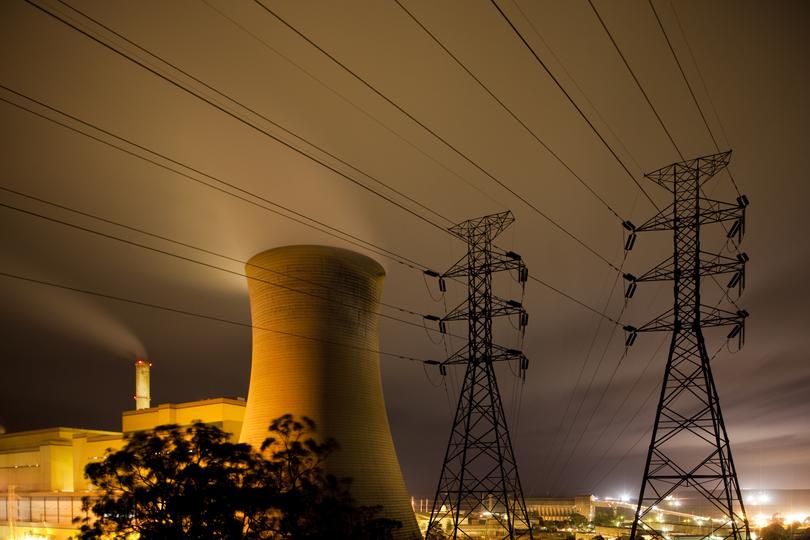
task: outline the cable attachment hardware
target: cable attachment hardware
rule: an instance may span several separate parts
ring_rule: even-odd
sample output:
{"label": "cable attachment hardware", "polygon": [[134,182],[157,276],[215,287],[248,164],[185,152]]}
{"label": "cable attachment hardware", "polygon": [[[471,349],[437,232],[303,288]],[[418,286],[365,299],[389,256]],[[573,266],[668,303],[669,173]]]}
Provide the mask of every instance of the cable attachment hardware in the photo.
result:
{"label": "cable attachment hardware", "polygon": [[526,374],[529,366],[529,362],[528,357],[522,356],[520,360],[519,369],[519,377],[525,382],[526,378]]}
{"label": "cable attachment hardware", "polygon": [[625,251],[631,251],[635,243],[637,235],[635,225],[631,221],[627,220],[622,222],[622,226],[630,233],[625,243],[624,248]]}
{"label": "cable attachment hardware", "polygon": [[446,367],[444,363],[439,361],[433,360],[424,360],[423,363],[427,365],[438,365],[439,367],[439,371],[441,376],[445,376],[446,374]]}
{"label": "cable attachment hardware", "polygon": [[519,283],[525,287],[526,282],[528,281],[529,274],[528,269],[521,259],[517,271],[517,279]]}
{"label": "cable attachment hardware", "polygon": [[738,296],[741,295],[745,287],[745,264],[750,260],[747,254],[744,252],[737,255],[737,259],[740,264],[740,268],[732,276],[726,287],[730,289],[738,286]]}
{"label": "cable attachment hardware", "polygon": [[446,325],[444,320],[437,316],[433,315],[425,315],[422,317],[426,320],[438,322],[439,330],[442,334],[446,334]]}
{"label": "cable attachment hardware", "polygon": [[741,349],[744,344],[745,340],[745,321],[749,315],[748,311],[744,310],[738,310],[737,314],[740,318],[738,322],[734,326],[727,336],[728,339],[738,338],[738,349]]}
{"label": "cable attachment hardware", "polygon": [[423,270],[424,275],[431,277],[438,278],[438,285],[439,289],[442,293],[446,292],[446,285],[445,280],[443,276],[437,272],[430,269]]}
{"label": "cable attachment hardware", "polygon": [[737,243],[741,242],[745,232],[745,208],[749,205],[749,201],[746,195],[741,195],[736,200],[738,207],[741,211],[740,216],[733,224],[727,232],[727,238],[732,238],[737,235]]}
{"label": "cable attachment hardware", "polygon": [[625,325],[623,328],[627,334],[625,341],[625,347],[629,347],[633,345],[638,335],[638,329],[633,326],[629,325]]}
{"label": "cable attachment hardware", "polygon": [[637,288],[637,279],[635,275],[628,273],[623,274],[624,279],[629,282],[624,296],[628,299],[632,298]]}
{"label": "cable attachment hardware", "polygon": [[526,266],[523,262],[521,255],[513,251],[506,251],[505,256],[513,260],[519,261],[517,272],[518,276],[518,283],[525,284],[528,280],[528,270]]}
{"label": "cable attachment hardware", "polygon": [[529,317],[528,312],[524,311],[523,310],[520,314],[519,319],[519,327],[523,329],[527,328]]}

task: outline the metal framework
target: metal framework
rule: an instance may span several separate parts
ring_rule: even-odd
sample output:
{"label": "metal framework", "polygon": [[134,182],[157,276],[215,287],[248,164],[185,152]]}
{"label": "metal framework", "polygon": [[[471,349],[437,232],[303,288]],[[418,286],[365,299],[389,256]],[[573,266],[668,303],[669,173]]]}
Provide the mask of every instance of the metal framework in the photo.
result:
{"label": "metal framework", "polygon": [[520,302],[500,299],[492,294],[492,276],[495,272],[516,270],[519,282],[525,284],[528,272],[520,256],[512,252],[503,252],[493,247],[492,240],[515,220],[509,211],[462,222],[448,230],[468,244],[467,254],[443,274],[429,273],[440,278],[440,288],[444,290],[444,278],[468,278],[468,299],[439,320],[439,327],[444,330],[446,321],[468,321],[468,343],[439,366],[443,375],[447,365],[466,364],[465,374],[425,538],[468,538],[481,532],[481,520],[495,520],[499,526],[495,535],[486,538],[532,538],[531,528],[493,365],[499,361],[517,360],[523,373],[529,363],[521,351],[502,347],[492,342],[492,322],[494,317],[517,315],[523,330],[529,318]]}
{"label": "metal framework", "polygon": [[629,283],[626,296],[631,298],[638,282],[674,280],[674,307],[638,329],[627,325],[627,344],[631,345],[639,332],[669,331],[673,334],[645,467],[638,505],[631,531],[630,540],[646,535],[664,539],[665,535],[661,524],[655,521],[656,509],[679,489],[687,489],[697,494],[718,517],[708,521],[700,530],[704,537],[750,540],[750,533],[739,485],[702,330],[706,327],[733,326],[728,338],[739,337],[742,344],[746,311],[732,312],[701,304],[701,277],[731,273],[728,288],[744,286],[746,255],[741,254],[735,259],[701,251],[700,232],[703,225],[732,221],[728,236],[742,239],[745,223],[746,196],[739,196],[735,205],[703,197],[702,185],[728,164],[730,155],[728,151],[673,164],[645,176],[673,193],[673,203],[638,228],[626,221],[625,226],[631,233],[625,248],[631,249],[637,232],[673,230],[674,234],[674,255],[639,277],[625,274]]}

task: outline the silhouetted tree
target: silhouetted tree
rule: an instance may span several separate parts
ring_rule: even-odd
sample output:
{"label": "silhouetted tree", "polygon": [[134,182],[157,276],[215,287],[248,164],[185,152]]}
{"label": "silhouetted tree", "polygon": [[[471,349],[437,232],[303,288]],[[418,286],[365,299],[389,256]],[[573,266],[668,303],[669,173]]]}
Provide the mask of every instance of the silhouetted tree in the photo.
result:
{"label": "silhouetted tree", "polygon": [[574,527],[579,527],[587,524],[588,522],[587,518],[581,514],[577,513],[573,513],[567,520],[570,525]]}
{"label": "silhouetted tree", "polygon": [[615,523],[616,516],[613,508],[597,508],[594,513],[594,518],[592,522],[595,526],[613,526]]}
{"label": "silhouetted tree", "polygon": [[787,530],[779,523],[773,523],[761,529],[760,536],[760,540],[788,540],[791,536]]}
{"label": "silhouetted tree", "polygon": [[108,454],[103,461],[88,464],[85,469],[86,476],[100,491],[99,498],[84,498],[84,509],[94,514],[85,518],[78,538],[85,540],[104,538],[123,539],[137,532],[142,540],[159,539],[218,539],[247,538],[244,533],[256,515],[262,513],[263,481],[255,474],[262,467],[262,459],[249,445],[228,443],[228,434],[216,427],[198,423],[184,429],[173,425],[161,426],[150,432],[140,432],[132,435],[122,450]]}
{"label": "silhouetted tree", "polygon": [[349,491],[350,479],[337,477],[325,473],[322,466],[326,458],[338,448],[336,441],[330,438],[319,443],[314,437],[315,423],[305,416],[298,420],[288,414],[274,420],[269,429],[272,435],[263,442],[261,449],[266,457],[265,468],[274,495],[273,510],[266,514],[264,529],[271,533],[271,538],[317,539],[323,538],[371,540],[391,538],[391,532],[401,526],[400,522],[383,518],[375,518],[381,507],[355,507]]}
{"label": "silhouetted tree", "polygon": [[545,525],[544,521],[538,510],[530,510],[528,513],[529,517],[533,522],[537,522],[537,527],[541,527]]}
{"label": "silhouetted tree", "polygon": [[332,438],[319,443],[314,439],[315,425],[308,417],[297,420],[287,414],[271,424],[269,436],[259,453],[248,445],[229,442],[227,433],[214,426],[198,423],[186,428],[170,425],[132,435],[122,450],[109,453],[103,461],[88,464],[84,473],[98,489],[99,496],[85,498],[82,505],[88,514],[83,520],[78,540],[125,539],[137,533],[141,540],[219,539],[224,540],[290,540],[323,538],[369,540],[386,540],[401,523],[376,516],[381,507],[355,507],[349,491],[350,481],[325,474],[323,460],[338,447]]}
{"label": "silhouetted tree", "polygon": [[804,528],[793,532],[793,540],[810,540],[810,528]]}

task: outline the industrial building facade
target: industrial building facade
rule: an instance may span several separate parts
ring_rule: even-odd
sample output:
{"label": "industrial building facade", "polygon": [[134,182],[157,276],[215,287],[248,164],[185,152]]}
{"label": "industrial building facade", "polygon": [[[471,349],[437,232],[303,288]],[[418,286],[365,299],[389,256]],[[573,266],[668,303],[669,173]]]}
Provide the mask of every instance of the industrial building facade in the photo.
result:
{"label": "industrial building facade", "polygon": [[83,516],[81,498],[92,494],[92,489],[84,475],[84,468],[88,463],[102,459],[108,450],[118,450],[126,444],[126,436],[134,432],[153,429],[159,425],[174,424],[185,426],[200,421],[217,426],[230,433],[235,440],[240,433],[245,409],[245,401],[225,398],[217,398],[178,404],[162,404],[156,407],[124,412],[122,416],[122,432],[117,432],[59,427],[0,435],[0,540],[66,540],[77,531],[72,519]]}

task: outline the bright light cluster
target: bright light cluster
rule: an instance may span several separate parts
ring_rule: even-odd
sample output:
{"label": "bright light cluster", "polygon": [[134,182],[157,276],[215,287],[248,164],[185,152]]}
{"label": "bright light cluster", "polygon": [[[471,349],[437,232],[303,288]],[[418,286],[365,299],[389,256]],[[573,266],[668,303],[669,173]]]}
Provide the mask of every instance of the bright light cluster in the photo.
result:
{"label": "bright light cluster", "polygon": [[796,522],[803,523],[810,519],[810,515],[807,513],[794,513],[781,516],[778,513],[773,516],[769,516],[760,512],[753,517],[753,525],[758,528],[765,527],[774,521],[774,516],[780,519],[777,520],[781,522],[783,521],[786,526]]}
{"label": "bright light cluster", "polygon": [[771,502],[771,498],[769,494],[762,492],[758,493],[755,493],[748,496],[748,503],[756,505],[767,504]]}
{"label": "bright light cluster", "polygon": [[754,516],[753,523],[756,527],[760,528],[768,525],[770,520],[769,517],[761,513]]}

